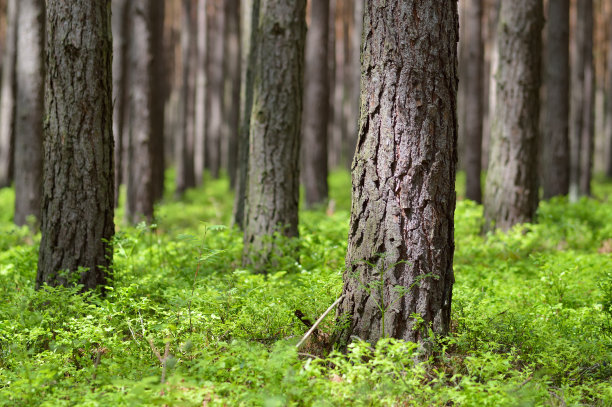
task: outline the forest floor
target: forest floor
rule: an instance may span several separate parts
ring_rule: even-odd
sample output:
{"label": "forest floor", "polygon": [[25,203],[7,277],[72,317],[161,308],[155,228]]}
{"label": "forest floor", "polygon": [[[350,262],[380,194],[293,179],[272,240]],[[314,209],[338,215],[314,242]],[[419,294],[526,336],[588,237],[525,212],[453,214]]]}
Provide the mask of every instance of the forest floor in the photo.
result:
{"label": "forest floor", "polygon": [[[456,246],[451,335],[433,341],[434,356],[421,361],[415,344],[385,339],[373,348],[365,343],[353,343],[346,355],[334,351],[322,358],[312,354],[321,350],[312,342],[298,352],[295,345],[307,329],[293,314],[297,309],[314,321],[341,293],[350,206],[350,178],[346,172],[331,175],[331,195],[336,207],[300,213],[300,239],[284,241],[274,269],[266,276],[253,274],[241,266],[242,234],[229,226],[233,201],[226,180],[207,181],[203,189],[188,192],[181,202],[171,200],[170,184],[166,201],[157,207],[157,225],[124,226],[121,211],[117,213],[113,281],[104,298],[95,293],[77,294],[78,289],[52,288],[34,291],[39,234],[12,225],[14,190],[0,189],[0,405],[75,406],[185,405],[190,406],[362,406],[562,406],[579,405],[612,406],[612,200],[612,184],[595,183],[596,199],[585,199],[574,205],[562,199],[541,203],[536,224],[519,226],[506,234],[480,235],[483,207],[459,198],[456,213]],[[329,333],[333,325],[333,312],[322,328]]]}

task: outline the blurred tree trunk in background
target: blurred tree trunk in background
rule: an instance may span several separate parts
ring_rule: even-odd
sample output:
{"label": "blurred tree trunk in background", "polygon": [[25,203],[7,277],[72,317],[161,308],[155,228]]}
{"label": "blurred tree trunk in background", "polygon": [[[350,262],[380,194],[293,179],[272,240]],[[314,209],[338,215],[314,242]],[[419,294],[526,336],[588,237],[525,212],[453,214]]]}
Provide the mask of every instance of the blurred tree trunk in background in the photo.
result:
{"label": "blurred tree trunk in background", "polygon": [[118,208],[120,186],[124,181],[124,177],[127,171],[124,171],[124,162],[126,139],[129,130],[126,125],[126,119],[128,107],[127,102],[128,81],[127,58],[127,53],[129,37],[129,28],[131,21],[129,14],[129,9],[130,1],[126,0],[112,0],[111,6],[112,10],[113,54],[113,118],[113,129],[115,150],[114,151],[115,185],[115,200],[114,205]]}
{"label": "blurred tree trunk in background", "polygon": [[207,19],[208,0],[197,0],[197,38],[194,39],[197,48],[195,89],[194,134],[194,159],[195,179],[196,185],[201,185],[203,181],[203,177],[205,162],[205,141],[207,114],[206,92],[207,84],[207,75],[206,71],[207,55],[208,23]]}
{"label": "blurred tree trunk in background", "polygon": [[238,158],[238,142],[240,126],[241,69],[242,65],[241,60],[240,0],[226,0],[225,5],[225,16],[226,20],[225,29],[225,51],[224,72],[226,73],[224,82],[225,86],[224,95],[224,133],[226,136],[226,151],[224,151],[225,163],[230,182],[230,188],[234,189],[236,185]]}
{"label": "blurred tree trunk in background", "polygon": [[276,250],[274,232],[293,238],[298,235],[299,167],[299,154],[303,91],[303,72],[306,29],[305,16],[306,0],[262,0],[261,5],[257,41],[257,57],[254,65],[253,100],[250,128],[250,144],[248,183],[243,263],[253,265],[259,271],[265,271],[265,267],[272,261]]}
{"label": "blurred tree trunk in background", "polygon": [[195,38],[197,31],[195,22],[196,0],[182,0],[181,50],[182,62],[181,98],[180,119],[180,130],[176,138],[175,150],[176,172],[176,194],[179,198],[187,189],[195,186],[194,154],[195,120],[195,74],[197,55],[197,50]]}
{"label": "blurred tree trunk in background", "polygon": [[206,114],[205,155],[205,168],[209,170],[213,178],[218,178],[221,166],[221,145],[223,141],[223,121],[224,61],[225,13],[224,0],[208,0],[207,41],[207,53],[206,70],[207,74],[206,89]]}
{"label": "blurred tree trunk in background", "polygon": [[592,0],[578,0],[576,4],[576,18],[573,40],[573,53],[571,71],[570,137],[570,157],[571,161],[569,194],[572,201],[577,200],[579,196],[590,194],[590,184],[592,160],[592,144],[594,128],[593,113],[594,102],[593,47],[593,15]]}
{"label": "blurred tree trunk in background", "polygon": [[15,76],[17,23],[18,9],[20,2],[17,0],[8,0],[7,9],[6,45],[4,51],[0,95],[0,188],[11,185],[13,178],[14,138],[15,112],[15,102],[16,80]]}
{"label": "blurred tree trunk in background", "polygon": [[499,57],[499,64],[497,74],[496,104],[491,137],[491,148],[484,202],[485,230],[500,229],[506,231],[515,224],[532,221],[538,204],[538,165],[537,158],[539,118],[539,102],[541,47],[541,31],[543,20],[542,0],[518,0],[510,2],[502,2],[497,36]]}
{"label": "blurred tree trunk in background", "polygon": [[310,25],[307,32],[306,45],[304,108],[303,121],[303,175],[306,205],[310,207],[324,203],[328,198],[328,184],[327,180],[328,172],[327,162],[328,152],[327,146],[328,138],[327,132],[329,105],[329,76],[327,62],[328,58],[329,8],[329,0],[312,0],[310,4]]}
{"label": "blurred tree trunk in background", "polygon": [[369,0],[365,7],[360,127],[352,177],[352,208],[343,292],[337,315],[342,327],[339,340],[343,349],[354,336],[374,344],[381,338],[392,337],[415,342],[425,342],[431,334],[444,335],[449,331],[453,275],[455,184],[457,125],[456,105],[457,89],[457,55],[458,25],[457,2],[415,1],[378,3]]}
{"label": "blurred tree trunk in background", "polygon": [[238,168],[233,218],[233,222],[243,230],[245,225],[246,199],[248,184],[248,173],[249,163],[251,115],[252,111],[254,92],[255,70],[257,61],[258,37],[259,20],[261,4],[260,0],[252,0],[243,7],[244,15],[244,37],[243,41],[245,53],[244,82],[243,96],[241,103],[241,111],[242,115],[241,119],[238,146]]}
{"label": "blurred tree trunk in background", "polygon": [[45,0],[20,0],[17,25],[16,88],[15,133],[15,159],[14,163],[15,189],[15,211],[14,220],[17,225],[22,225],[26,224],[28,216],[34,216],[39,222],[41,208],[40,203],[42,191],[42,165],[43,154],[42,149],[44,106],[44,53],[45,31]]}
{"label": "blurred tree trunk in background", "polygon": [[[482,0],[469,0],[466,4],[465,12],[466,26],[463,40],[465,45],[463,49],[464,55],[460,58],[466,62],[459,74],[463,76],[464,100],[464,129],[463,133],[465,146],[465,161],[464,166],[466,173],[466,197],[480,204],[482,200],[481,181],[483,110],[484,101],[483,84],[484,78],[483,74],[484,64],[483,58],[482,19],[483,13]],[[460,77],[460,88],[462,82]]]}
{"label": "blurred tree trunk in background", "polygon": [[153,194],[153,114],[152,107],[154,102],[152,93],[155,79],[153,74],[154,68],[152,26],[152,16],[154,5],[148,0],[132,0],[130,6],[130,22],[131,30],[129,50],[131,92],[130,97],[130,127],[128,141],[128,157],[126,218],[130,223],[134,224],[144,220],[151,222],[153,218],[154,201]]}
{"label": "blurred tree trunk in background", "polygon": [[85,290],[109,283],[108,276],[112,261],[112,239],[114,232],[114,192],[112,120],[113,116],[112,95],[112,42],[110,1],[67,2],[63,0],[47,0],[46,39],[46,67],[44,141],[44,172],[41,231],[41,237],[36,287],[62,285],[82,284]]}
{"label": "blurred tree trunk in background", "polygon": [[606,161],[606,177],[612,178],[612,33],[608,34],[607,53],[607,71],[606,69],[607,82],[605,104],[605,137],[608,143],[608,147]]}
{"label": "blurred tree trunk in background", "polygon": [[488,168],[490,149],[490,143],[493,118],[495,110],[496,90],[496,81],[495,76],[497,71],[499,56],[497,38],[497,29],[501,4],[501,0],[485,0],[486,4],[486,19],[487,23],[482,27],[486,29],[485,54],[485,70],[487,77],[484,83],[485,90],[483,120],[482,168]]}
{"label": "blurred tree trunk in background", "polygon": [[361,67],[360,55],[362,38],[363,26],[364,8],[365,0],[354,0],[353,5],[353,28],[351,38],[351,66],[350,73],[351,77],[350,94],[347,104],[350,108],[349,113],[348,132],[353,138],[353,142],[348,146],[347,153],[347,160],[348,168],[351,168],[353,159],[355,152],[356,142],[359,130],[359,119],[360,113],[359,109],[360,101]]}
{"label": "blurred tree trunk in background", "polygon": [[152,123],[151,143],[152,157],[152,194],[155,202],[163,198],[166,165],[164,136],[165,128],[165,107],[168,94],[168,71],[166,68],[166,61],[164,49],[164,34],[165,2],[162,0],[156,0],[151,7],[150,21],[151,27],[151,52],[152,56],[151,83],[151,95],[152,101],[151,105]]}
{"label": "blurred tree trunk in background", "polygon": [[544,150],[542,155],[543,159],[544,180],[543,187],[545,199],[560,195],[568,195],[569,188],[569,99],[569,0],[554,0],[548,2],[547,35],[546,80],[547,102],[544,139],[542,145]]}

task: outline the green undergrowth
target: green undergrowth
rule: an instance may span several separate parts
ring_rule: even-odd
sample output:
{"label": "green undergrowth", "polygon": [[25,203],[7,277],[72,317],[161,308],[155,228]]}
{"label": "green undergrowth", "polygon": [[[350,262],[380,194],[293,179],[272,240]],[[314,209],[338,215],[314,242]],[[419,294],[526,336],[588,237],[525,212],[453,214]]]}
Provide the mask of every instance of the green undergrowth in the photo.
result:
{"label": "green undergrowth", "polygon": [[[386,339],[374,346],[357,342],[344,355],[335,351],[320,359],[308,344],[299,353],[294,346],[307,329],[293,314],[297,309],[314,321],[340,295],[350,207],[350,176],[343,171],[330,176],[332,204],[300,214],[300,239],[285,242],[267,276],[255,274],[241,265],[242,234],[230,225],[233,200],[226,180],[207,180],[203,189],[189,191],[181,201],[172,200],[171,186],[157,210],[156,225],[129,227],[122,222],[123,212],[117,212],[113,280],[103,298],[96,293],[78,294],[76,288],[33,289],[40,236],[12,225],[13,190],[0,189],[0,405],[81,406],[181,405],[190,406],[543,406],[612,406],[612,204],[606,200],[611,186],[599,181],[595,189],[601,200],[583,200],[573,205],[560,198],[540,205],[537,224],[520,226],[508,232],[481,236],[482,206],[460,199],[456,212],[455,280],[451,335],[432,344],[435,355],[423,361],[415,344]],[[322,330],[332,332],[333,317],[328,317]]]}

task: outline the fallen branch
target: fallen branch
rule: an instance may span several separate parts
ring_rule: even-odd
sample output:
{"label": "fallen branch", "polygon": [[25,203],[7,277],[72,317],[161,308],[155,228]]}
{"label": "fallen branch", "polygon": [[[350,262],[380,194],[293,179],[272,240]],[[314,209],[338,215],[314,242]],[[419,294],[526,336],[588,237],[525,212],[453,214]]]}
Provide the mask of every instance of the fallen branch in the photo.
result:
{"label": "fallen branch", "polygon": [[296,346],[297,350],[298,349],[302,346],[311,334],[315,331],[317,327],[329,313],[334,307],[338,305],[340,301],[344,298],[344,295],[341,295],[319,318],[312,326],[309,330],[304,336],[298,343]]}

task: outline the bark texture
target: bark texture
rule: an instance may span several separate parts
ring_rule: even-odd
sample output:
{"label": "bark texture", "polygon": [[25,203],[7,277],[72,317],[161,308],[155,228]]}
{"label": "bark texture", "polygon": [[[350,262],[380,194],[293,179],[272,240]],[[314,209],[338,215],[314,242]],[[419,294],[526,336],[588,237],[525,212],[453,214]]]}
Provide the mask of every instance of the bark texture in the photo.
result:
{"label": "bark texture", "polygon": [[45,5],[44,0],[20,0],[17,35],[16,82],[15,145],[15,215],[14,220],[17,225],[25,225],[28,217],[32,216],[40,221],[40,203],[42,191],[42,163],[43,155],[42,151],[44,102],[44,53]]}
{"label": "bark texture", "polygon": [[130,114],[131,114],[128,152],[126,217],[129,223],[137,223],[143,220],[150,222],[153,218],[154,197],[153,192],[153,114],[153,87],[158,86],[154,81],[154,68],[152,26],[152,9],[155,8],[149,0],[131,0],[131,43],[129,49],[131,76]]}
{"label": "bark texture", "polygon": [[113,54],[113,60],[112,64],[113,74],[113,131],[115,147],[114,153],[115,171],[115,207],[119,206],[118,205],[120,186],[124,181],[124,175],[123,164],[124,151],[127,146],[127,137],[129,129],[126,129],[126,122],[128,107],[127,99],[128,75],[127,53],[129,37],[129,8],[130,2],[127,0],[112,0],[111,6],[112,10]]}
{"label": "bark texture", "polygon": [[328,134],[327,129],[329,117],[329,75],[327,66],[329,33],[329,0],[312,0],[310,8],[310,24],[307,35],[305,75],[304,126],[303,175],[306,205],[310,207],[325,203],[328,198],[328,184],[327,180],[328,172],[327,162],[328,152],[327,146],[328,140]]}
{"label": "bark texture", "polygon": [[107,278],[112,259],[111,239],[114,233],[114,189],[112,121],[112,46],[110,0],[72,3],[61,0],[47,0],[46,49],[47,69],[45,91],[44,159],[41,238],[36,286],[80,283],[86,290],[108,283]]}
{"label": "bark texture", "polygon": [[245,223],[246,201],[248,182],[248,177],[250,141],[249,140],[255,76],[255,67],[257,59],[257,36],[259,24],[260,0],[253,0],[247,14],[250,14],[249,24],[250,30],[245,34],[247,37],[245,49],[248,49],[246,59],[243,106],[241,108],[242,115],[238,145],[238,168],[233,220],[234,224],[244,229]]}
{"label": "bark texture", "polygon": [[464,67],[464,103],[465,149],[464,155],[465,159],[466,183],[466,197],[478,203],[482,203],[481,176],[482,147],[483,112],[484,98],[483,88],[484,72],[484,48],[482,34],[482,19],[483,13],[482,0],[469,0],[466,4],[466,19],[465,38],[460,40],[465,42],[464,52],[468,55],[465,56],[467,62]]}
{"label": "bark texture", "polygon": [[[444,334],[449,330],[453,276],[455,185],[457,129],[456,111],[458,18],[456,1],[415,0],[400,2],[367,1],[365,8],[364,29],[362,50],[360,123],[356,154],[352,166],[352,208],[343,292],[345,296],[338,307],[338,319],[343,327],[339,339],[342,347],[355,336],[372,343],[383,337],[392,337],[419,342],[425,340],[430,327],[436,334]],[[421,324],[413,317],[416,312],[423,319]]]}
{"label": "bark texture", "polygon": [[7,7],[7,14],[6,41],[3,58],[0,94],[0,188],[11,185],[13,178],[14,140],[15,102],[16,83],[15,70],[16,56],[17,24],[18,10],[20,2],[17,0],[8,0]]}
{"label": "bark texture", "polygon": [[298,236],[299,166],[299,147],[301,123],[303,88],[303,70],[306,27],[305,22],[305,0],[262,0],[261,5],[257,41],[257,56],[255,64],[253,98],[250,128],[250,147],[246,222],[244,238],[245,247],[243,261],[247,264],[252,264],[262,272],[276,250],[273,236],[275,232],[291,237]]}
{"label": "bark texture", "polygon": [[570,160],[569,137],[569,37],[569,0],[557,0],[548,2],[547,37],[546,91],[548,103],[546,108],[545,137],[543,142],[544,178],[543,190],[545,199],[560,195],[567,195],[569,191]]}
{"label": "bark texture", "polygon": [[496,76],[497,83],[495,109],[492,127],[490,153],[484,200],[485,230],[497,229],[506,230],[518,223],[531,222],[534,218],[538,203],[538,176],[537,153],[538,147],[541,29],[543,20],[541,0],[519,0],[521,1],[502,2],[497,35],[499,58],[498,70]]}

